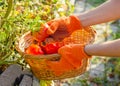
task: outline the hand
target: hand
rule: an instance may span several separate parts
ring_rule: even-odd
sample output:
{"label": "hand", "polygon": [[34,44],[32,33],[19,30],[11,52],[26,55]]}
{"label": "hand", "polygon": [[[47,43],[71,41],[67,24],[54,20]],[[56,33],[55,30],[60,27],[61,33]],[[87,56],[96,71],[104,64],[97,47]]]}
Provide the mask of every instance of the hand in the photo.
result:
{"label": "hand", "polygon": [[55,41],[60,41],[64,39],[64,38],[68,36],[74,31],[78,29],[81,29],[82,27],[80,20],[75,16],[71,15],[73,16],[66,17],[62,17],[57,19],[52,20],[48,22],[47,23],[49,27],[49,30],[48,28],[47,32]]}
{"label": "hand", "polygon": [[64,73],[65,72],[70,71],[76,69],[77,69],[81,66],[82,62],[82,59],[85,58],[91,58],[91,56],[88,56],[84,51],[84,45],[78,44],[69,44],[71,45],[66,45],[62,47],[58,50],[58,52],[61,56],[61,59],[58,61],[47,61],[47,64],[50,69],[56,74],[54,75],[58,75],[58,76]]}
{"label": "hand", "polygon": [[34,32],[33,31],[33,35],[32,33],[34,39],[40,43],[41,42],[45,40],[49,35],[48,33],[47,35],[47,31],[49,28],[50,27],[46,24],[45,24],[41,26],[40,31]]}

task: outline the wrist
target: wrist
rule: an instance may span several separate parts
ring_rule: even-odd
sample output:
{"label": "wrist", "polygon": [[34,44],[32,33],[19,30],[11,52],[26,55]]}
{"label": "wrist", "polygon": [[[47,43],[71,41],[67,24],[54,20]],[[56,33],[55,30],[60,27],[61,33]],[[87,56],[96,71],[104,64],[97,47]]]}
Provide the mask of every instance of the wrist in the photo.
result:
{"label": "wrist", "polygon": [[85,47],[84,45],[84,52],[89,56],[93,55],[92,54],[91,50],[92,51],[90,48],[90,45],[86,45]]}
{"label": "wrist", "polygon": [[90,26],[95,25],[93,24],[97,21],[96,20],[95,18],[94,20],[95,14],[92,14],[92,11],[87,11],[89,12],[82,13],[78,15],[77,16],[81,22],[81,23],[83,26],[84,27]]}
{"label": "wrist", "polygon": [[82,28],[83,27],[81,23],[81,22],[77,16],[73,15],[72,15],[68,17],[66,21],[67,26],[68,30],[68,32],[72,33],[74,31]]}
{"label": "wrist", "polygon": [[81,51],[83,55],[87,58],[90,58],[91,56],[91,55],[87,53],[85,49],[86,47],[87,46],[83,46],[82,49],[82,51]]}

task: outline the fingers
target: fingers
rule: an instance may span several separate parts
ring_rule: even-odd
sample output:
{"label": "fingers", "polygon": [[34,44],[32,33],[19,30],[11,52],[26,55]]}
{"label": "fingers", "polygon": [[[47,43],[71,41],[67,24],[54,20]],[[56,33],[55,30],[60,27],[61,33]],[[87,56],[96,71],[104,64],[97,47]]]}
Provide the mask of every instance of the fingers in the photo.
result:
{"label": "fingers", "polygon": [[[63,59],[63,58],[67,60],[66,61],[70,64],[71,64],[71,66],[75,69],[79,68],[81,66],[83,57],[81,54],[81,53],[78,47],[80,46],[74,45],[65,45],[67,46],[63,46],[63,47],[59,49],[59,55],[60,53],[62,57],[61,59]],[[75,48],[75,49],[74,50],[74,48]],[[77,54],[77,52],[78,52],[78,53]]]}
{"label": "fingers", "polygon": [[63,54],[67,52],[71,52],[71,45],[66,45],[64,46],[60,48],[59,48],[58,52],[59,54]]}
{"label": "fingers", "polygon": [[54,34],[57,29],[58,29],[59,23],[57,22],[50,22],[48,23],[49,27],[47,31],[47,35],[48,33],[49,35]]}

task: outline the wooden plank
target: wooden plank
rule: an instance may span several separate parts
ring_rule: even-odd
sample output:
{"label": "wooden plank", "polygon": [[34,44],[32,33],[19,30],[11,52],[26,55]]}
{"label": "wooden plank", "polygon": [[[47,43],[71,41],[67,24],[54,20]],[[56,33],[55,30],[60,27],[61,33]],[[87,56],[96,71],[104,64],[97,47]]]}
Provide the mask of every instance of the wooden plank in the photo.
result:
{"label": "wooden plank", "polygon": [[32,86],[32,77],[27,75],[24,75],[22,80],[19,86]]}
{"label": "wooden plank", "polygon": [[14,86],[14,83],[17,77],[21,77],[20,76],[22,72],[22,67],[21,66],[17,64],[12,64],[14,65],[10,65],[0,76],[0,86]]}
{"label": "wooden plank", "polygon": [[32,86],[40,86],[40,82],[34,75],[33,77],[33,82]]}

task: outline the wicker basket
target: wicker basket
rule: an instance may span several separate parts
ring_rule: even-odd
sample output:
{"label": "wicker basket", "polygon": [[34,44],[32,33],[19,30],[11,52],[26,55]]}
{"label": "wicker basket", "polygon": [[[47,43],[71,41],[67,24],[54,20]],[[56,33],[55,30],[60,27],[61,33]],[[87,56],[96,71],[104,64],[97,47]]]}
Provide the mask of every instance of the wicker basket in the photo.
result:
{"label": "wicker basket", "polygon": [[[31,55],[24,53],[25,49],[26,48],[34,41],[32,36],[30,32],[25,33],[21,38],[20,36],[20,38],[17,45],[17,49],[20,54],[23,55],[23,56],[25,60],[29,65],[30,66],[33,73],[38,79],[49,80],[58,80],[67,78],[71,78],[82,74],[87,70],[88,64],[88,63],[90,59],[86,58],[85,57],[82,61],[82,64],[79,69],[73,70],[66,72],[63,74],[59,76],[55,75],[51,69],[47,67],[46,60],[54,60],[52,61],[59,59],[60,59],[60,55],[59,54],[43,55]],[[89,27],[79,30],[76,31],[72,33],[70,37],[68,37],[63,40],[64,44],[86,44],[84,45],[88,44],[93,43],[95,38],[95,31],[91,28],[93,27]]]}

